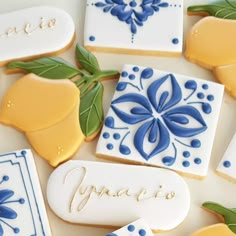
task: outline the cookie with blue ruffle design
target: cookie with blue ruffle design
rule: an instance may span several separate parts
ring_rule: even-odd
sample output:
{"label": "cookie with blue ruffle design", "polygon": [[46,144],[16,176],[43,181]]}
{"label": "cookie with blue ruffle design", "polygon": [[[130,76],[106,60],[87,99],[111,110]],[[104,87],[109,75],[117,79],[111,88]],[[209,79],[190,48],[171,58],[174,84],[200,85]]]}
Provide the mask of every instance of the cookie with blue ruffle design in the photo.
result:
{"label": "cookie with blue ruffle design", "polygon": [[125,64],[112,101],[99,139],[96,151],[97,156],[108,159],[131,163],[136,163],[169,168],[182,173],[201,178],[207,175],[207,172],[219,114],[223,95],[223,86],[212,82],[182,75],[166,72],[144,67]]}
{"label": "cookie with blue ruffle design", "polygon": [[105,52],[125,53],[147,55],[155,55],[180,56],[182,52],[183,38],[183,0],[154,0],[150,1],[144,0],[87,0],[86,11],[84,39],[84,43],[85,47],[91,50]]}

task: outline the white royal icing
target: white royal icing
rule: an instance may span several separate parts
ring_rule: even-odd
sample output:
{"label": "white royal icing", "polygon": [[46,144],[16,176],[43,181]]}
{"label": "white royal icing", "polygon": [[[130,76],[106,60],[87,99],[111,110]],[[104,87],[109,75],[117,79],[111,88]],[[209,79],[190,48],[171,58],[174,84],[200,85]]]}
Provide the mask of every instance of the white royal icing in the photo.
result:
{"label": "white royal icing", "polygon": [[0,65],[12,60],[53,53],[63,49],[72,42],[75,32],[75,28],[74,23],[70,15],[63,10],[47,6],[39,6],[8,13],[0,15],[0,61]]}
{"label": "white royal icing", "polygon": [[231,178],[236,180],[236,161],[235,157],[236,139],[236,134],[235,134],[232,139],[226,151],[225,152],[223,157],[218,166],[216,170],[219,174],[223,174],[223,176]]}
{"label": "white royal icing", "polygon": [[84,45],[91,48],[111,48],[119,50],[119,49],[132,50],[140,50],[144,53],[153,52],[167,52],[176,54],[180,54],[182,52],[183,36],[183,0],[166,0],[156,1],[134,0],[123,0],[119,1],[109,0],[87,0],[87,5],[85,22]]}
{"label": "white royal icing", "polygon": [[168,170],[149,167],[115,164],[98,162],[76,161],[71,160],[60,166],[53,172],[49,178],[47,189],[47,197],[49,205],[56,215],[69,222],[82,224],[97,225],[123,226],[139,218],[144,218],[152,230],[168,230],[174,228],[184,220],[188,212],[190,203],[190,197],[187,185],[180,176],[175,173]]}
{"label": "white royal icing", "polygon": [[138,66],[126,65],[124,67],[119,81],[98,142],[96,152],[97,156],[127,162],[131,162],[150,165],[170,168],[174,170],[196,176],[204,177],[207,173],[216,128],[222,100],[223,92],[223,86],[216,83],[176,74],[161,71],[150,68],[146,68]]}
{"label": "white royal icing", "polygon": [[107,234],[106,236],[153,236],[153,234],[150,228],[145,221],[146,220],[140,219],[133,222],[117,230],[112,233]]}
{"label": "white royal icing", "polygon": [[0,234],[4,236],[11,236],[15,235],[20,236],[50,236],[51,233],[44,204],[42,194],[34,161],[32,154],[30,150],[21,150],[19,151],[0,155]]}

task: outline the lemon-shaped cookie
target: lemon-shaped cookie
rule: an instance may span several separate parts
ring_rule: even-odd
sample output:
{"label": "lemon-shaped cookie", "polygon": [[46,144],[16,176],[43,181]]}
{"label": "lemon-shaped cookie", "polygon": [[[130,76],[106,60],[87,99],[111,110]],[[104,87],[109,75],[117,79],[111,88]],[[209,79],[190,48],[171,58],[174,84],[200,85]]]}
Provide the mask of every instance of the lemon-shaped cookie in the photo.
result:
{"label": "lemon-shaped cookie", "polygon": [[0,122],[14,127],[22,131],[37,131],[51,126],[61,121],[70,114],[76,105],[80,97],[79,91],[75,84],[69,80],[53,80],[42,78],[33,74],[29,74],[16,81],[13,85],[7,92],[3,98],[0,108]]}

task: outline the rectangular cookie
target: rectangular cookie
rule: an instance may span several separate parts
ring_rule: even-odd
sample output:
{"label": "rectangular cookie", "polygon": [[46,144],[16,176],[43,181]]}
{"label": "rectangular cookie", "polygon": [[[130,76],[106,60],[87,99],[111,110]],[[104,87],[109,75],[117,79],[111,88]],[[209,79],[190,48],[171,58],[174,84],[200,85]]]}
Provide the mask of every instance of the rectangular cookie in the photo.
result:
{"label": "rectangular cookie", "polygon": [[195,78],[138,66],[130,65],[125,65],[123,70],[107,115],[104,124],[96,149],[96,155],[101,158],[129,163],[133,163],[164,167],[189,175],[202,178],[207,175],[209,161],[222,100],[223,92],[223,86],[215,83]]}
{"label": "rectangular cookie", "polygon": [[146,220],[140,219],[137,220],[113,232],[106,235],[107,236],[130,236],[132,233],[132,235],[143,236],[153,236],[153,234],[150,228],[145,221]]}
{"label": "rectangular cookie", "polygon": [[85,225],[116,227],[121,227],[140,218],[144,218],[153,231],[166,231],[176,227],[186,218],[190,205],[190,196],[188,187],[184,181],[179,175],[172,171],[164,169],[141,166],[85,161],[72,160],[63,164],[56,168],[49,178],[47,188],[47,197],[49,205],[56,215],[68,222]]}
{"label": "rectangular cookie", "polygon": [[105,52],[138,54],[143,55],[165,55],[180,56],[182,52],[183,38],[183,0],[168,0],[148,1],[144,0],[140,1],[134,0],[123,0],[119,1],[115,0],[87,0],[84,36],[84,46],[90,50]]}
{"label": "rectangular cookie", "polygon": [[20,236],[51,236],[51,233],[44,204],[43,198],[32,154],[30,150],[21,150],[14,152],[0,155],[0,235],[7,236],[11,236],[15,235]]}
{"label": "rectangular cookie", "polygon": [[235,155],[236,139],[236,134],[235,134],[232,139],[224,154],[224,155],[217,167],[216,172],[220,175],[224,177],[229,180],[236,182],[236,161]]}

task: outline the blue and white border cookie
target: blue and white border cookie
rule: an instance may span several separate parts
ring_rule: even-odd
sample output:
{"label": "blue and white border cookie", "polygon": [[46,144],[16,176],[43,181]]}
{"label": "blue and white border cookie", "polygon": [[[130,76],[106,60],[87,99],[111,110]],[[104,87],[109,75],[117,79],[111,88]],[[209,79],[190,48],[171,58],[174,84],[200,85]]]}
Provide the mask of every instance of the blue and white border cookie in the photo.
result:
{"label": "blue and white border cookie", "polygon": [[47,217],[36,169],[31,151],[29,150],[21,150],[19,151],[0,155],[0,236],[13,236],[15,235],[20,236],[50,236],[51,233]]}
{"label": "blue and white border cookie", "polygon": [[236,138],[236,134],[235,134],[232,139],[224,154],[224,155],[218,166],[216,170],[217,173],[223,177],[227,178],[229,180],[235,181],[236,183],[236,160],[235,156]]}
{"label": "blue and white border cookie", "polygon": [[207,173],[209,161],[222,100],[223,90],[223,86],[216,83],[185,76],[143,67],[131,65],[125,65],[122,72],[109,110],[97,145],[96,153],[98,157],[125,162],[134,163],[170,168],[179,172],[198,177],[204,177]]}
{"label": "blue and white border cookie", "polygon": [[126,53],[148,55],[181,55],[183,42],[183,0],[155,0],[151,1],[141,0],[87,0],[85,24],[84,43],[85,47],[91,50],[106,52]]}
{"label": "blue and white border cookie", "polygon": [[113,232],[106,235],[107,236],[153,236],[153,234],[150,228],[145,221],[146,220],[140,219],[134,222],[127,225]]}

